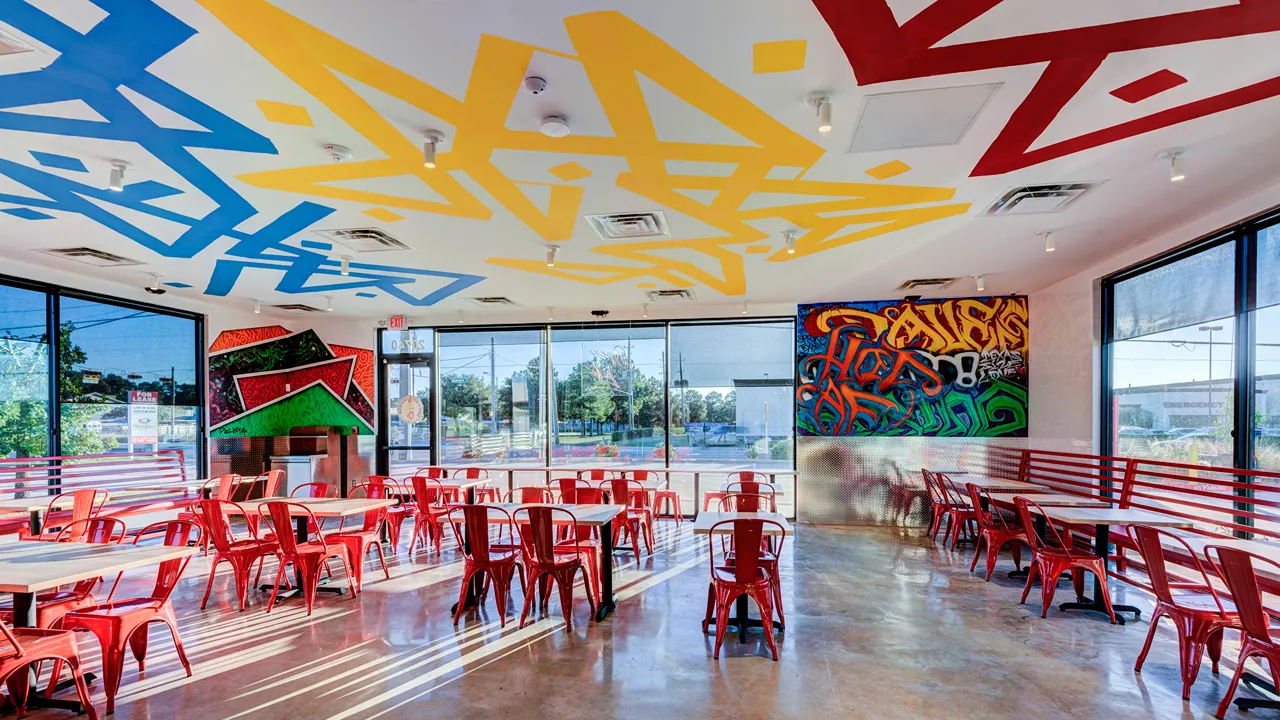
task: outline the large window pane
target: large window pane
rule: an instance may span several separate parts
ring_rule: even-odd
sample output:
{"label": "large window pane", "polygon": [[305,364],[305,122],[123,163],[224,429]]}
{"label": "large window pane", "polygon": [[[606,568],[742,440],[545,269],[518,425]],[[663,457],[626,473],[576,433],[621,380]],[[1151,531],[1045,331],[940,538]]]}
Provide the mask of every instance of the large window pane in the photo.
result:
{"label": "large window pane", "polygon": [[506,331],[439,332],[441,443],[440,460],[445,465],[536,464],[545,462],[545,429],[542,418],[544,351],[543,330],[514,330]]}
{"label": "large window pane", "polygon": [[617,328],[552,329],[551,341],[554,378],[553,416],[551,445],[553,465],[630,464],[662,466],[665,462],[664,396],[665,330],[661,325]]}
{"label": "large window pane", "polygon": [[670,387],[670,409],[673,463],[719,464],[729,468],[791,468],[792,462],[794,413],[793,322],[792,321],[714,325],[675,325],[671,326]]}
{"label": "large window pane", "polygon": [[1257,468],[1276,471],[1280,469],[1280,226],[1272,226],[1259,233],[1257,274],[1258,282],[1257,300],[1259,309],[1254,313],[1255,329],[1255,393],[1254,464]]}
{"label": "large window pane", "polygon": [[10,458],[48,455],[48,429],[49,425],[47,317],[46,297],[44,293],[0,285],[0,453]]}
{"label": "large window pane", "polygon": [[64,455],[179,449],[184,452],[189,478],[197,478],[200,395],[196,385],[196,325],[194,320],[64,296],[60,300],[59,392],[61,405],[61,448]]}

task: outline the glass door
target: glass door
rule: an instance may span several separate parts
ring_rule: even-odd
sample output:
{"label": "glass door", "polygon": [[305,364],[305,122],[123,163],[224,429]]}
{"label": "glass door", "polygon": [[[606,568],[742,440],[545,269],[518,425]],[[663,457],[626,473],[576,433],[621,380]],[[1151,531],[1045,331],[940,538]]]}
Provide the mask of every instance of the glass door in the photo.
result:
{"label": "glass door", "polygon": [[417,468],[432,465],[432,415],[431,400],[434,368],[431,359],[427,358],[407,358],[384,361],[383,396],[384,400],[383,417],[387,418],[386,435],[387,471],[390,476],[400,478],[412,475]]}

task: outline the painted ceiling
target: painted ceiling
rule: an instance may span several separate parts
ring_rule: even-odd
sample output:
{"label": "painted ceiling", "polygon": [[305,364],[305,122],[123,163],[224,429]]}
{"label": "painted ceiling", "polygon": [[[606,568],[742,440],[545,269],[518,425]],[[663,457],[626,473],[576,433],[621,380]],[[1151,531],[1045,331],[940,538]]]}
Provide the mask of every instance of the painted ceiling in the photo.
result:
{"label": "painted ceiling", "polygon": [[[1042,3],[1031,0],[651,0],[618,3],[347,0],[0,0],[0,32],[33,50],[0,57],[0,256],[139,285],[155,272],[175,293],[318,306],[332,298],[338,314],[370,317],[404,312],[418,318],[475,309],[466,298],[504,295],[525,308],[555,307],[563,318],[592,307],[639,309],[649,289],[691,289],[701,304],[890,298],[903,279],[940,276],[966,278],[944,294],[973,294],[971,275],[984,275],[987,293],[1031,292],[1119,250],[1277,181],[1280,1],[1143,0]],[[1061,213],[986,218],[985,207],[1016,185],[1078,181],[1102,184]],[[601,240],[584,215],[656,210],[664,213],[670,236],[633,241]],[[870,99],[923,90],[919,109],[892,150],[871,134]],[[353,254],[315,231],[376,227],[410,245],[411,250]],[[947,114],[947,88],[971,93],[989,93],[958,138],[934,140],[933,116]],[[38,252],[81,245],[121,255],[141,264],[97,270]],[[832,131],[820,134],[805,98],[818,90],[831,97]],[[1184,147],[1188,180],[1172,184],[1161,150]],[[443,132],[436,169],[423,166],[423,137],[429,129]],[[570,135],[548,138],[537,126],[550,114],[565,117]],[[123,192],[107,189],[113,162],[126,162]],[[1047,255],[1036,232],[1055,230],[1059,251]],[[352,159],[334,164],[325,144],[350,147]],[[522,83],[530,75],[546,79],[546,91],[531,95]],[[545,263],[551,245],[560,248],[553,268]],[[781,238],[795,230],[794,254]]]}

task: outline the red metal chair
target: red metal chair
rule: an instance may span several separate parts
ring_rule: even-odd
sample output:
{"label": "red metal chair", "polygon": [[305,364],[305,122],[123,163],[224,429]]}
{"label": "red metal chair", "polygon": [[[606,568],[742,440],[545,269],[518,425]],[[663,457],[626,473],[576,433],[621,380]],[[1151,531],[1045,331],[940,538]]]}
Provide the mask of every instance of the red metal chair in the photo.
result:
{"label": "red metal chair", "polygon": [[17,709],[17,716],[21,719],[25,714],[26,701],[32,689],[29,683],[28,668],[31,664],[52,660],[58,668],[65,663],[71,670],[81,703],[84,707],[89,720],[97,720],[98,712],[91,700],[81,669],[76,640],[72,631],[43,628],[10,628],[7,621],[0,621],[0,638],[6,643],[0,646],[0,682],[6,683],[9,691],[9,698]]}
{"label": "red metal chair", "polygon": [[556,501],[550,489],[540,486],[521,486],[507,492],[503,502],[509,503],[532,504],[552,504]]}
{"label": "red metal chair", "polygon": [[[189,678],[192,672],[181,641],[170,597],[191,559],[189,555],[183,558],[163,561],[159,565],[155,584],[149,596],[119,600],[112,600],[123,573],[119,574],[105,602],[69,613],[64,617],[63,626],[69,630],[86,630],[94,634],[101,646],[103,669],[103,690],[106,696],[106,713],[114,713],[114,702],[122,676],[126,647],[131,648],[141,671],[144,667],[148,641],[147,626],[156,621],[167,626],[173,638],[177,656]],[[201,533],[201,527],[190,521],[175,520],[148,525],[136,534],[135,545],[151,533],[164,531],[163,545],[173,547],[186,547],[194,536]],[[55,663],[51,684],[56,684],[62,663]]]}
{"label": "red metal chair", "polygon": [[[488,483],[489,475],[486,469],[474,467],[457,469],[454,474],[454,479],[475,480],[486,480],[485,484],[474,488],[474,496],[477,503],[498,501],[498,489]],[[454,492],[455,498],[450,502],[463,502],[463,494],[460,490],[448,489]]]}
{"label": "red metal chair", "polygon": [[[1005,544],[1013,543],[1011,550],[1015,564],[1015,569],[1020,570],[1020,565],[1022,544],[1031,545],[1027,537],[1027,531],[1023,526],[1010,523],[997,508],[989,493],[975,484],[967,483],[966,489],[974,509],[979,532],[970,571],[973,572],[984,545],[987,553],[985,580],[989,582],[1001,551]],[[982,510],[984,499],[988,510]]]}
{"label": "red metal chair", "polygon": [[258,538],[256,523],[252,522],[247,523],[248,538],[237,539],[227,518],[232,514],[250,517],[244,508],[238,504],[230,501],[214,499],[207,499],[196,502],[197,513],[203,520],[204,533],[214,548],[214,558],[210,564],[209,575],[200,609],[205,609],[210,595],[219,563],[226,562],[231,566],[239,610],[245,611],[250,584],[249,573],[257,562],[259,576],[266,557],[278,557],[279,545],[275,540],[268,541]]}
{"label": "red metal chair", "polygon": [[576,498],[576,494],[579,490],[599,487],[587,481],[576,478],[557,478],[549,482],[549,485],[558,496],[560,503],[567,504],[578,504]]}
{"label": "red metal chair", "polygon": [[947,534],[944,538],[944,542],[950,537],[949,549],[954,551],[956,544],[960,541],[962,532],[976,538],[976,532],[969,526],[977,524],[977,508],[970,505],[967,496],[960,492],[949,476],[937,472],[936,477],[948,505],[948,523]]}
{"label": "red metal chair", "polygon": [[647,551],[652,556],[654,552],[654,530],[652,512],[649,503],[649,492],[635,480],[613,479],[605,481],[599,486],[610,495],[612,503],[628,506],[624,515],[618,517],[619,522],[614,528],[614,548],[618,546],[621,534],[625,531],[630,537],[632,551],[638,565],[640,560],[639,540],[643,537]]}
{"label": "red metal chair", "polygon": [[[242,481],[242,485],[246,483],[251,487],[260,481],[263,483],[263,491],[261,497],[267,499],[280,496],[285,478],[285,470],[271,470],[248,481]],[[246,522],[252,526],[255,533],[259,530],[259,518],[255,513],[246,517]],[[221,499],[233,499],[229,497]]]}
{"label": "red metal chair", "polygon": [[[50,629],[60,628],[63,616],[68,612],[95,604],[92,590],[102,578],[92,578],[79,581],[69,590],[56,589],[36,594],[36,627]],[[56,538],[56,542],[83,542],[93,544],[119,544],[127,533],[124,521],[114,518],[97,517],[75,522],[63,528]],[[14,620],[12,603],[0,604],[0,621],[12,624]]]}
{"label": "red metal chair", "polygon": [[776,491],[771,484],[764,482],[749,480],[747,481],[735,481],[727,483],[722,491],[726,496],[732,494],[743,494],[767,497],[768,512],[777,512]]}
{"label": "red metal chair", "polygon": [[[1155,635],[1159,621],[1165,615],[1171,619],[1177,632],[1184,700],[1189,698],[1191,686],[1198,675],[1204,651],[1207,646],[1213,673],[1217,675],[1224,630],[1230,628],[1244,631],[1239,614],[1232,603],[1219,597],[1197,555],[1182,538],[1172,533],[1149,526],[1135,525],[1127,528],[1127,532],[1143,559],[1156,601],[1145,643],[1135,663],[1134,672],[1140,672]],[[1166,567],[1162,538],[1185,551],[1191,558],[1202,582],[1171,582]],[[1176,595],[1174,590],[1191,592]]]}
{"label": "red metal chair", "polygon": [[523,629],[531,606],[537,595],[544,610],[548,603],[552,581],[558,586],[563,614],[569,631],[573,629],[572,609],[573,589],[578,571],[582,572],[589,605],[594,616],[598,598],[598,582],[593,584],[591,578],[595,554],[580,548],[576,535],[566,542],[556,542],[553,519],[558,514],[567,518],[569,527],[578,528],[576,517],[569,511],[562,508],[535,506],[518,508],[512,516],[519,530],[522,558],[528,569],[528,575],[524,582],[526,589],[520,624]]}
{"label": "red metal chair", "polygon": [[385,509],[385,519],[388,530],[388,536],[394,554],[398,552],[398,542],[404,520],[414,516],[414,505],[408,499],[411,494],[403,485],[391,477],[371,475],[363,478],[359,483],[381,488],[378,495],[369,495],[373,497],[392,498],[399,500],[398,504]]}
{"label": "red metal chair", "polygon": [[617,471],[602,469],[588,469],[577,471],[577,478],[580,480],[585,480],[591,483],[599,484],[602,482],[624,477],[624,473]]}
{"label": "red metal chair", "polygon": [[[653,491],[653,512],[657,515],[661,515],[664,508],[673,516],[678,526],[683,520],[683,514],[680,493],[667,487]],[[642,482],[658,482],[658,473],[646,470],[635,470],[622,473],[623,477]]]}
{"label": "red metal chair", "polygon": [[[773,495],[766,495],[743,493],[727,493],[720,499],[719,512],[776,512]],[[762,541],[759,563],[770,575],[773,586],[775,606],[779,617],[779,623],[785,627],[785,619],[781,595],[778,550],[773,536],[764,535]],[[731,566],[734,562],[735,554],[731,539],[727,547],[723,548],[726,564]]]}
{"label": "red metal chair", "polygon": [[[304,498],[331,499],[339,497],[339,490],[337,486],[331,483],[319,482],[312,482],[297,485],[290,494],[289,498]],[[308,533],[313,534],[322,532],[327,518],[319,518],[318,523],[308,527]]]}
{"label": "red metal chair", "polygon": [[259,504],[259,512],[268,516],[279,542],[279,567],[267,608],[268,614],[274,606],[288,564],[293,564],[300,577],[308,615],[311,615],[320,578],[320,571],[330,559],[337,558],[343,561],[353,599],[356,594],[353,571],[345,545],[328,543],[323,534],[317,534],[317,538],[300,544],[292,531],[294,515],[306,517],[309,528],[318,526],[314,514],[307,506],[282,500],[275,500]]}
{"label": "red metal chair", "polygon": [[500,617],[500,625],[504,628],[507,611],[507,598],[514,574],[519,570],[522,588],[527,593],[528,589],[523,570],[519,563],[520,553],[515,551],[493,552],[490,547],[489,513],[493,512],[506,517],[507,540],[504,544],[502,540],[503,525],[499,527],[495,544],[513,545],[510,514],[504,509],[488,505],[473,504],[452,507],[448,513],[448,519],[464,557],[464,568],[459,598],[453,619],[455,627],[466,609],[466,597],[474,577],[480,575],[485,576],[485,589],[476,600],[483,603],[491,581]]}
{"label": "red metal chair", "polygon": [[[202,484],[198,495],[200,499],[213,499],[231,502],[243,481],[242,475],[236,474],[226,474],[208,479]],[[177,520],[200,523],[203,527],[204,521],[200,515],[196,503],[192,503],[187,511],[177,513]],[[208,555],[209,539],[207,533],[201,533],[202,553]],[[256,525],[256,518],[247,521]]]}
{"label": "red metal chair", "polygon": [[947,499],[935,474],[923,467],[921,471],[930,500],[931,519],[927,534],[930,539],[936,539],[936,535],[942,529],[942,523],[952,508]]}
{"label": "red metal chair", "polygon": [[441,518],[448,515],[449,508],[446,504],[447,492],[441,485],[440,480],[419,476],[409,478],[412,489],[415,526],[409,552],[414,552],[420,537],[425,547],[433,541],[438,555],[441,551],[443,534]]}
{"label": "red metal chair", "polygon": [[[56,541],[62,528],[97,516],[109,498],[109,491],[102,489],[87,488],[59,494],[50,499],[44,515],[44,521],[40,534],[32,536],[29,528],[19,531],[19,540]],[[66,508],[70,499],[71,511],[55,509]]]}
{"label": "red metal chair", "polygon": [[[1047,616],[1047,611],[1052,602],[1061,573],[1070,570],[1077,597],[1083,596],[1084,577],[1083,572],[1087,570],[1097,576],[1101,590],[1102,600],[1112,623],[1116,623],[1107,580],[1107,570],[1103,559],[1092,553],[1074,551],[1070,533],[1064,539],[1052,522],[1045,522],[1047,536],[1043,541],[1035,531],[1027,532],[1026,536],[1033,552],[1027,580],[1019,603],[1024,603],[1036,579],[1040,578],[1042,601],[1042,618]],[[1021,496],[1014,496],[1014,502],[1023,528],[1034,528],[1030,508],[1034,507],[1037,512],[1043,515],[1043,509],[1036,503]],[[1045,541],[1052,539],[1057,545],[1048,545]]]}
{"label": "red metal chair", "polygon": [[1227,584],[1242,628],[1240,649],[1233,676],[1215,714],[1220,719],[1224,717],[1250,658],[1265,658],[1271,671],[1273,686],[1276,681],[1276,669],[1280,667],[1280,645],[1272,635],[1270,616],[1265,608],[1254,565],[1260,563],[1269,571],[1280,574],[1280,564],[1259,555],[1228,546],[1210,545],[1204,549],[1206,557]]}
{"label": "red metal chair", "polygon": [[[770,574],[760,563],[765,525],[776,527],[780,534],[783,530],[781,523],[761,518],[737,518],[717,522],[709,529],[712,535],[716,535],[716,529],[726,525],[732,528],[731,545],[735,551],[732,565],[716,563],[714,543],[708,543],[711,558],[707,608],[702,631],[706,633],[713,614],[716,622],[716,638],[712,657],[718,659],[733,605],[738,597],[746,595],[758,604],[767,644],[776,662],[778,654],[773,625],[773,582]],[[779,534],[778,549],[784,541]]]}
{"label": "red metal chair", "polygon": [[[381,530],[386,521],[387,511],[385,507],[365,512],[361,527],[357,529],[344,529],[345,517],[340,524],[338,531],[325,536],[326,541],[343,545],[347,550],[357,592],[362,591],[362,580],[364,560],[370,547],[376,548],[378,557],[386,579],[391,579],[380,540]],[[383,499],[386,485],[362,483],[351,488],[347,497],[354,498],[370,498]]]}

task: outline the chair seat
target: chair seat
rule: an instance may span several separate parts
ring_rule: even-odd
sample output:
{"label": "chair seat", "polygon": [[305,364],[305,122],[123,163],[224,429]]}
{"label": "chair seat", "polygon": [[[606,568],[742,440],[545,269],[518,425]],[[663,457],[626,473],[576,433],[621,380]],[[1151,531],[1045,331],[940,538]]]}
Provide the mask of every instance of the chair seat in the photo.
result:
{"label": "chair seat", "polygon": [[113,601],[79,609],[68,615],[83,616],[108,616],[121,617],[141,611],[153,611],[161,608],[162,601],[151,598],[133,598]]}
{"label": "chair seat", "polygon": [[[1215,615],[1219,613],[1218,605],[1212,596],[1206,593],[1192,593],[1192,594],[1173,595],[1174,604],[1177,608],[1199,613],[1209,613]],[[1230,600],[1221,597],[1222,609],[1228,616],[1239,616],[1235,606]]]}
{"label": "chair seat", "polygon": [[[713,568],[713,575],[717,581],[729,584],[739,584],[736,574],[736,567],[726,565]],[[769,578],[768,574],[763,567],[758,567],[756,577],[754,581],[756,584],[769,583]]]}

